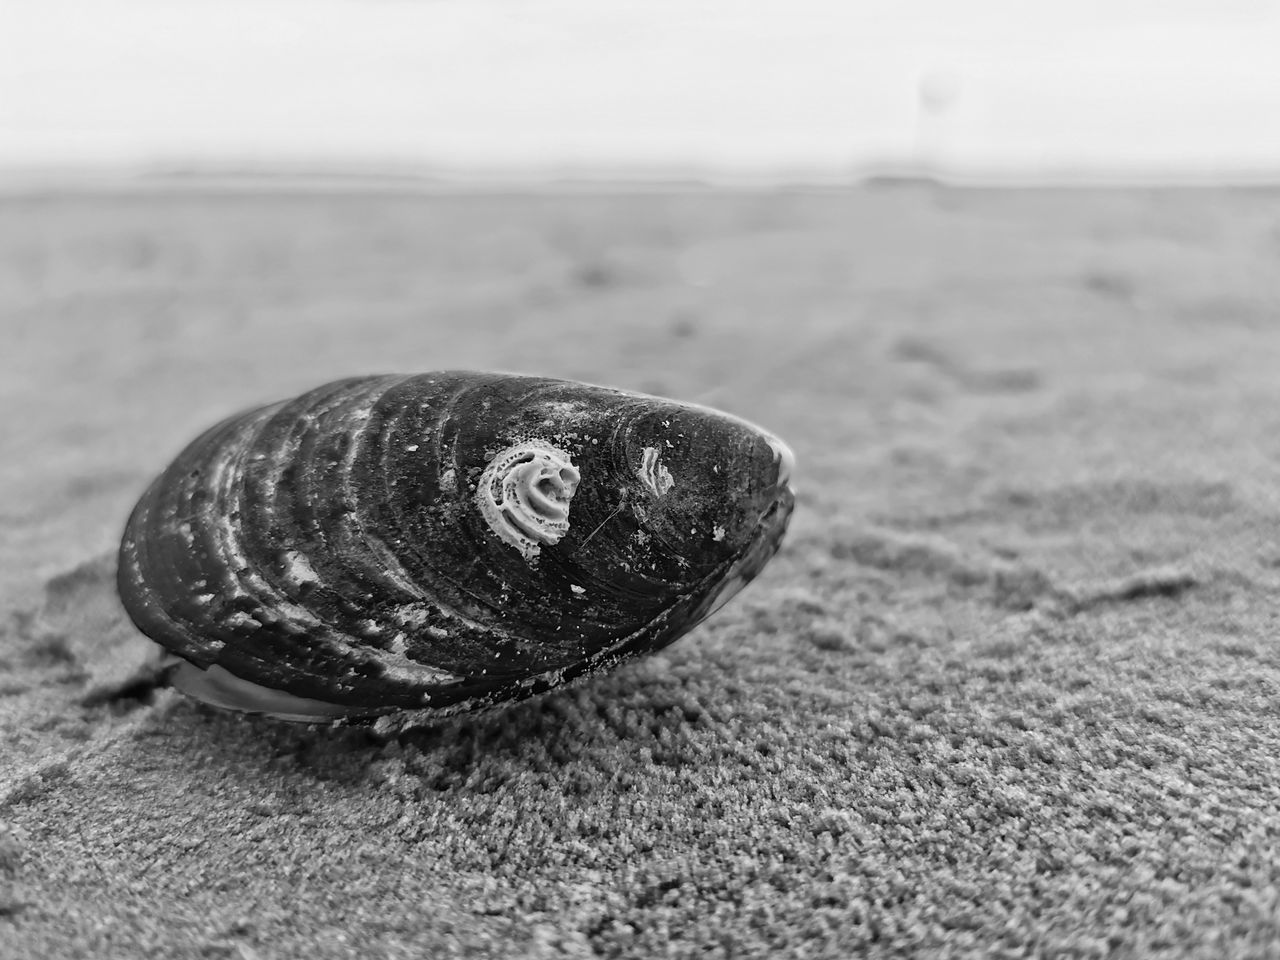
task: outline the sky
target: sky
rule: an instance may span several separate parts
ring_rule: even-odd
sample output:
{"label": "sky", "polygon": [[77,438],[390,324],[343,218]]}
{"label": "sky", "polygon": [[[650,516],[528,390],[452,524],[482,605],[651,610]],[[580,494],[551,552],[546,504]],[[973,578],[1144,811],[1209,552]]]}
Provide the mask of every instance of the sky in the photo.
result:
{"label": "sky", "polygon": [[1280,0],[480,0],[0,0],[0,170],[83,168],[170,169],[305,168],[362,171],[423,170],[475,178],[567,175],[838,179],[871,169],[935,169],[958,176],[1023,178],[1233,176],[1280,171]]}

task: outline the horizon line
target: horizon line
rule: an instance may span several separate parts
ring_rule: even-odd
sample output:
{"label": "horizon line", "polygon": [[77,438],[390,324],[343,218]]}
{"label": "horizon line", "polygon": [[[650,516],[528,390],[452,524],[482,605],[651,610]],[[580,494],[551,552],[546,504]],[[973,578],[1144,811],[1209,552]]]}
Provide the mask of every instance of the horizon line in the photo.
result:
{"label": "horizon line", "polygon": [[542,167],[507,165],[460,167],[439,164],[387,162],[354,163],[284,160],[267,162],[204,162],[12,164],[0,164],[0,194],[9,195],[32,191],[79,192],[161,192],[203,189],[253,193],[278,189],[328,191],[454,193],[501,191],[609,190],[614,191],[807,189],[826,190],[914,185],[961,189],[1223,189],[1280,187],[1280,166],[1216,168],[1196,167],[1108,167],[1067,164],[1037,169],[954,167],[895,160],[838,166],[781,167],[773,170],[737,170],[699,165],[561,165]]}

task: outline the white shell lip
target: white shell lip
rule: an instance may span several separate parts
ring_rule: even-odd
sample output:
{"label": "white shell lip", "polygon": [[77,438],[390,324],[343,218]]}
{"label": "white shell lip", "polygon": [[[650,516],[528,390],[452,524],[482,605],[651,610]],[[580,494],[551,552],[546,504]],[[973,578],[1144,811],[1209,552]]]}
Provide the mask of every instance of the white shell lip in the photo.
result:
{"label": "white shell lip", "polygon": [[348,707],[324,701],[301,697],[282,690],[268,688],[240,678],[216,664],[204,669],[170,654],[161,663],[168,670],[167,677],[169,685],[186,696],[217,707],[244,713],[259,714],[296,722],[323,722],[356,716],[357,712]]}
{"label": "white shell lip", "polygon": [[794,471],[796,459],[794,453],[788,445],[772,434],[762,431],[766,440],[774,451],[776,462],[778,466],[778,475],[776,483],[780,488],[788,485]]}

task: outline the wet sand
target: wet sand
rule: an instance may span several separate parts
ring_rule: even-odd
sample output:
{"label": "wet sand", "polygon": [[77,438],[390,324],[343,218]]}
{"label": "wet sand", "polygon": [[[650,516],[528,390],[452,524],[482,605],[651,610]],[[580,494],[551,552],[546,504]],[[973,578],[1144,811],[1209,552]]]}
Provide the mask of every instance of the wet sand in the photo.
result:
{"label": "wet sand", "polygon": [[[1280,949],[1280,659],[1275,655],[1280,574],[1280,191],[978,192],[905,185],[846,191],[451,196],[188,193],[10,197],[0,200],[0,450],[0,956],[19,958],[655,957],[1025,956],[1264,957]],[[762,577],[716,617],[663,653],[586,684],[492,715],[413,732],[397,740],[220,714],[163,692],[151,702],[103,698],[147,652],[113,600],[111,550],[141,488],[195,432],[226,413],[348,374],[450,368],[499,368],[590,380],[715,404],[771,427],[798,453],[798,507],[786,545]]]}

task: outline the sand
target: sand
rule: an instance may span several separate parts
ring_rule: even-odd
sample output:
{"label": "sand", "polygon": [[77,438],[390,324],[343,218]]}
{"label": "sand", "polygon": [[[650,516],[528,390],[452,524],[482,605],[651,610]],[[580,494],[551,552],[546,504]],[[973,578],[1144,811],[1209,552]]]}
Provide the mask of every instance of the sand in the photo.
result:
{"label": "sand", "polygon": [[[0,202],[0,437],[0,956],[7,958],[682,957],[1280,957],[1280,658],[1275,654],[1280,568],[1280,191],[979,192],[884,184],[845,192],[401,196],[202,191],[10,197]],[[141,488],[199,428],[232,411],[351,373],[492,367],[572,377],[714,403],[769,426],[798,454],[798,509],[785,547],[763,576],[718,616],[663,653],[586,684],[492,715],[413,732],[397,739],[220,714],[163,691],[151,701],[106,698],[146,649],[114,604],[111,549]]]}

